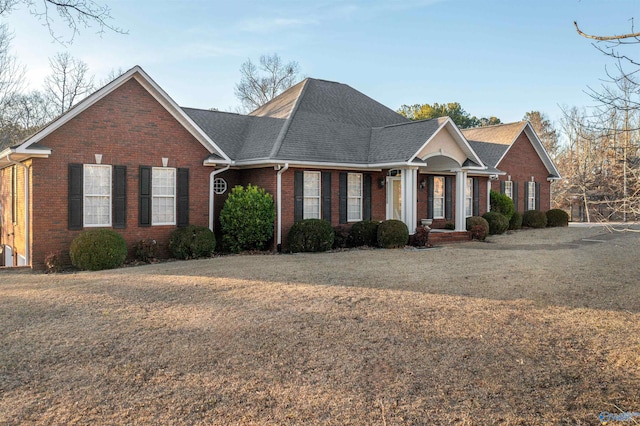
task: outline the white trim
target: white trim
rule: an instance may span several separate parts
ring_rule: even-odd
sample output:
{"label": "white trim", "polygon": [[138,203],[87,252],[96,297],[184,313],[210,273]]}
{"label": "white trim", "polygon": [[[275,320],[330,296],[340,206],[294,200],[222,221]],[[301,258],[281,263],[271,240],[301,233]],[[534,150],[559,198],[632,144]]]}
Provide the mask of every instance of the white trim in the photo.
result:
{"label": "white trim", "polygon": [[[151,176],[151,226],[155,226],[176,225],[177,221],[177,168],[161,167],[152,167]],[[173,198],[173,222],[154,222],[154,213],[153,204],[154,198]],[[154,177],[154,171],[164,172],[173,171],[173,195],[158,195],[154,194],[154,183],[156,180]]]}
{"label": "white trim", "polygon": [[277,250],[280,251],[282,242],[282,174],[289,169],[289,164],[285,163],[283,167],[278,170],[277,177],[277,238],[276,242],[277,246]]}
{"label": "white trim", "polygon": [[[102,227],[111,227],[113,218],[112,217],[113,193],[113,172],[112,165],[104,164],[83,164],[83,192],[82,196],[83,214],[83,228]],[[108,184],[109,189],[108,200],[109,198],[108,207],[108,223],[92,224],[86,224],[87,212],[86,206],[87,204],[87,197],[103,197],[106,195],[98,194],[93,194],[87,195],[86,190],[87,177],[86,172],[88,167],[105,169],[109,169]]]}
{"label": "white trim", "polygon": [[[303,219],[322,219],[322,173],[319,171],[312,171],[304,170],[303,175]],[[316,196],[307,195],[304,189],[306,185],[306,177],[312,175],[317,175],[318,183],[318,195]],[[305,201],[308,199],[313,200],[317,199],[318,207],[318,217],[313,217],[307,216],[307,210]]]}
{"label": "white trim", "polygon": [[212,171],[210,174],[209,183],[209,228],[213,233],[214,229],[214,208],[215,206],[214,201],[214,197],[213,184],[216,175],[229,170],[230,166],[227,166],[221,169]]}
{"label": "white trim", "polygon": [[207,134],[199,128],[193,120],[170,98],[168,94],[147,75],[140,66],[135,66],[122,75],[81,101],[64,114],[60,116],[36,133],[27,139],[15,149],[15,153],[29,154],[28,147],[40,141],[58,129],[133,78],[156,100],[211,153],[218,154],[227,161],[232,161]]}
{"label": "white trim", "polygon": [[455,214],[455,231],[466,231],[466,219],[465,204],[466,190],[465,192],[467,173],[463,170],[456,172],[456,191]]}
{"label": "white trim", "polygon": [[[347,200],[347,207],[346,211],[347,217],[347,223],[352,222],[358,222],[363,220],[363,199],[364,201],[363,192],[363,173],[347,173],[347,192],[346,196]],[[360,196],[349,196],[349,176],[358,176],[360,180]],[[349,208],[349,199],[359,199],[360,203],[359,216],[354,219],[350,219],[349,216],[350,209]]]}
{"label": "white trim", "polygon": [[[486,165],[482,161],[471,147],[466,139],[459,129],[449,116],[420,148],[410,158],[409,162],[415,160],[420,152],[432,141],[445,126],[448,126],[453,132],[453,139],[458,139],[457,143],[463,152],[472,158],[470,159],[473,161],[483,170],[487,169]],[[461,141],[463,145],[460,147]],[[455,161],[460,164],[456,159]]]}
{"label": "white trim", "polygon": [[[422,162],[417,163],[409,162],[370,163],[346,163],[326,162],[304,161],[276,160],[268,159],[258,159],[260,160],[235,161],[230,164],[235,168],[243,168],[271,166],[277,166],[281,165],[285,162],[289,164],[290,168],[315,168],[324,169],[347,170],[380,171],[383,169],[397,169],[409,167],[424,167],[426,163]],[[206,165],[222,164],[221,162],[217,163],[210,162]]]}

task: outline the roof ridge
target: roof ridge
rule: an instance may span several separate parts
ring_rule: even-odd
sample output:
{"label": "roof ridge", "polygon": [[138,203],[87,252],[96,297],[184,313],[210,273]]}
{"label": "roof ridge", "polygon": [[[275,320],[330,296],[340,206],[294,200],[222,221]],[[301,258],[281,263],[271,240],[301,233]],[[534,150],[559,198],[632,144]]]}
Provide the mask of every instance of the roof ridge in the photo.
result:
{"label": "roof ridge", "polygon": [[498,127],[502,126],[506,126],[524,123],[529,122],[526,120],[522,120],[520,121],[513,122],[507,123],[503,123],[491,125],[474,127],[461,129],[459,129],[463,131],[470,130],[480,130]]}
{"label": "roof ridge", "polygon": [[309,78],[305,78],[301,83],[303,84],[289,115],[286,120],[281,129],[269,155],[270,158],[275,158],[279,152],[282,146],[282,144],[291,124],[300,104],[301,100],[303,97],[309,84]]}
{"label": "roof ridge", "polygon": [[436,120],[443,117],[434,117],[436,118],[417,120],[412,120],[402,123],[396,123],[378,127],[372,127],[372,129],[381,129],[393,127],[406,125],[425,122]]}

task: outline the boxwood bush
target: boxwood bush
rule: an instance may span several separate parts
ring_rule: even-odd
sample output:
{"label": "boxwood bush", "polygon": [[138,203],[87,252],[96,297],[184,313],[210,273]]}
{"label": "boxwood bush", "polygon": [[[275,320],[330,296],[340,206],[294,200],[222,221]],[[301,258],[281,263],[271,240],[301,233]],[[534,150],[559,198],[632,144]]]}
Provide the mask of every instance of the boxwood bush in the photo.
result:
{"label": "boxwood bush", "polygon": [[509,225],[509,219],[504,215],[495,211],[491,211],[484,214],[483,217],[488,222],[489,226],[489,234],[495,235],[499,234],[503,234],[508,229]]}
{"label": "boxwood bush", "polygon": [[386,248],[394,248],[403,247],[408,243],[409,237],[408,229],[404,222],[397,220],[387,220],[380,223],[377,233],[377,242],[379,247]]}
{"label": "boxwood bush", "polygon": [[538,210],[529,210],[524,212],[523,217],[522,225],[526,227],[535,228],[545,228],[547,224],[547,217],[545,213]]}
{"label": "boxwood bush", "polygon": [[263,250],[268,242],[273,236],[274,229],[275,211],[273,197],[262,188],[249,184],[246,188],[239,186],[234,187],[226,200],[220,215],[223,248],[232,252],[239,252],[247,250]]}
{"label": "boxwood bush", "polygon": [[522,214],[515,210],[509,222],[509,230],[517,230],[521,229],[522,225]]}
{"label": "boxwood bush", "polygon": [[72,242],[70,248],[70,256],[72,264],[76,267],[81,269],[94,271],[98,270],[111,269],[122,266],[127,256],[127,245],[123,237],[116,232],[110,229],[94,229],[81,232]]}
{"label": "boxwood bush", "polygon": [[377,242],[378,228],[381,223],[377,221],[365,220],[353,224],[350,231],[350,244],[355,247],[366,246],[376,246]]}
{"label": "boxwood bush", "polygon": [[512,199],[508,195],[492,190],[490,192],[490,211],[500,213],[506,217],[508,222],[512,216],[515,211],[515,207]]}
{"label": "boxwood bush", "polygon": [[178,228],[171,233],[169,241],[169,250],[172,256],[178,259],[190,259],[211,256],[215,249],[216,245],[216,241],[215,236],[209,228],[202,226],[190,225],[183,228]]}
{"label": "boxwood bush", "polygon": [[489,233],[489,224],[485,218],[478,216],[474,216],[466,218],[466,229],[471,233],[471,237],[479,240],[483,241]]}
{"label": "boxwood bush", "polygon": [[567,227],[569,220],[569,216],[564,210],[558,209],[552,209],[546,212],[547,222],[547,227]]}
{"label": "boxwood bush", "polygon": [[334,231],[334,237],[333,248],[345,248],[350,247],[351,243],[350,232],[350,226],[346,225],[339,225],[333,227]]}
{"label": "boxwood bush", "polygon": [[297,222],[290,228],[287,241],[289,251],[294,253],[297,252],[318,252],[330,250],[332,248],[334,240],[334,231],[329,221],[321,219],[306,219]]}

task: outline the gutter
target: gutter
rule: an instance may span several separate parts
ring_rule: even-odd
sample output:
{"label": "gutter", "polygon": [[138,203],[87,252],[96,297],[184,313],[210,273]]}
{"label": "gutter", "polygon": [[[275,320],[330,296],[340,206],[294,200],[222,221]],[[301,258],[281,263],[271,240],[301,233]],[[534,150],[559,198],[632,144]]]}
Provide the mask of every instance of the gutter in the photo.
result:
{"label": "gutter", "polygon": [[276,168],[279,168],[277,175],[277,251],[281,253],[282,247],[282,185],[282,174],[289,169],[289,163],[285,163],[281,169],[279,164]]}
{"label": "gutter", "polygon": [[26,265],[31,266],[30,245],[30,217],[29,212],[30,208],[29,197],[30,199],[29,184],[29,167],[22,163],[11,159],[11,153],[8,153],[6,156],[8,162],[13,165],[22,166],[24,173],[24,183],[25,211],[25,222],[24,226],[25,230],[25,261]]}
{"label": "gutter", "polygon": [[227,166],[221,169],[212,171],[210,174],[209,185],[209,228],[213,233],[214,229],[214,192],[213,183],[215,179],[215,176],[226,171],[230,169],[231,165],[227,165]]}

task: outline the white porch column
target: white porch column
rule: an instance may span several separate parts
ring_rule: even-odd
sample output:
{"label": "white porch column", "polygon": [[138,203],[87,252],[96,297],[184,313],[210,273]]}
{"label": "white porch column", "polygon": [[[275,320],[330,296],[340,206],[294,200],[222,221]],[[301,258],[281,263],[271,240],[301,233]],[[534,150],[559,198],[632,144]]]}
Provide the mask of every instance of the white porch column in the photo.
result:
{"label": "white porch column", "polygon": [[466,187],[467,171],[460,170],[456,172],[456,193],[455,216],[455,231],[466,231],[465,199],[466,191],[465,192]]}
{"label": "white porch column", "polygon": [[487,180],[487,184],[486,201],[486,211],[489,212],[490,210],[490,193],[492,184],[491,183],[491,179]]}
{"label": "white porch column", "polygon": [[402,169],[402,220],[407,226],[410,234],[414,234],[417,226],[417,175],[418,171],[417,167],[412,169]]}

